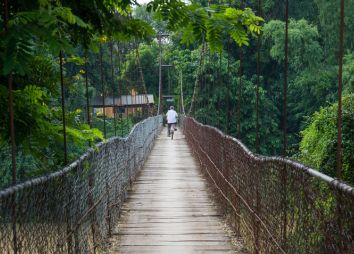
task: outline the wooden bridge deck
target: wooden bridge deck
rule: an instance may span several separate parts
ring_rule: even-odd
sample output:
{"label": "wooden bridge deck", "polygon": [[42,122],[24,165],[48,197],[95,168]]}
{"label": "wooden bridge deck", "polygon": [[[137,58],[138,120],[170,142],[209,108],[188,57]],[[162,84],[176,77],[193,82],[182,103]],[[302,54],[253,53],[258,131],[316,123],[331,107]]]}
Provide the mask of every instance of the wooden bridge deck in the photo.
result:
{"label": "wooden bridge deck", "polygon": [[223,218],[208,195],[206,181],[199,171],[197,162],[191,155],[191,151],[179,129],[175,134],[175,140],[166,137],[166,129],[164,129],[157,140],[144,168],[129,192],[128,199],[124,206],[120,222],[114,230],[114,234],[111,240],[111,247],[109,253],[181,253],[185,254],[194,253],[245,253],[242,251],[236,251],[231,239],[225,231]]}

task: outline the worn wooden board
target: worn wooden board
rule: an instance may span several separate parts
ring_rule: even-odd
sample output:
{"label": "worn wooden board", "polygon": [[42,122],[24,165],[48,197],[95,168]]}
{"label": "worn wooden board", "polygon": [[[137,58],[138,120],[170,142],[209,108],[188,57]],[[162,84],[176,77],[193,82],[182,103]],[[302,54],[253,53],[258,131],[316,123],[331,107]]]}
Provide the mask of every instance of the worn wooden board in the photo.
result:
{"label": "worn wooden board", "polygon": [[113,231],[109,253],[181,253],[185,254],[192,253],[211,253],[215,254],[238,253],[232,244],[229,236],[224,229],[224,223],[223,218],[208,194],[206,181],[199,170],[197,161],[192,157],[190,149],[180,131],[176,132],[174,141],[166,137],[166,129],[160,135],[142,171],[129,192],[127,201],[124,205],[120,222]]}

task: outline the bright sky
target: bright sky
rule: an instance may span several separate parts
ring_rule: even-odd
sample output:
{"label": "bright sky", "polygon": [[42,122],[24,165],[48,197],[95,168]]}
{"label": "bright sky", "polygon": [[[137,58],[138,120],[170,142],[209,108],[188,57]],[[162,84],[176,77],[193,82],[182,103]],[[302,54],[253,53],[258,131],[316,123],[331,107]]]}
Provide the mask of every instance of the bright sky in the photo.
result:
{"label": "bright sky", "polygon": [[150,2],[153,0],[138,0],[136,1],[140,4],[145,4]]}

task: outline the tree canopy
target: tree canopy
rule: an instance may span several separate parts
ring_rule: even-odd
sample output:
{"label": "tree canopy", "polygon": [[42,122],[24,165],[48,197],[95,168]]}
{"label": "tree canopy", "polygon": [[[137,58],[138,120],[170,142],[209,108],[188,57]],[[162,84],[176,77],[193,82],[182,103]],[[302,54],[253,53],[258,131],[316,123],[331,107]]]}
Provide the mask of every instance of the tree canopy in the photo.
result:
{"label": "tree canopy", "polygon": [[[162,63],[171,67],[162,69],[163,94],[174,95],[173,103],[178,108],[181,102],[181,86],[184,97],[184,108],[190,109],[190,114],[203,123],[216,126],[228,134],[239,138],[252,150],[256,150],[257,108],[258,104],[259,120],[260,153],[267,155],[279,155],[282,148],[282,106],[284,71],[284,40],[283,1],[273,0],[255,1],[244,1],[247,5],[225,1],[208,1],[155,0],[141,6],[134,0],[85,1],[49,0],[33,1],[9,1],[7,8],[0,16],[1,33],[0,40],[0,109],[0,173],[5,184],[9,183],[10,149],[11,139],[10,131],[9,95],[13,94],[15,132],[20,179],[55,170],[63,165],[63,120],[61,102],[61,66],[63,71],[65,114],[67,125],[69,160],[74,160],[91,145],[110,137],[117,135],[125,135],[133,124],[141,118],[136,112],[126,115],[121,112],[115,112],[114,117],[103,117],[103,113],[87,106],[87,102],[101,96],[110,97],[133,94],[153,93],[155,102],[159,101],[159,82],[158,78],[160,48],[162,53]],[[288,119],[289,155],[331,174],[334,164],[329,162],[329,154],[333,154],[333,119],[329,120],[329,113],[334,114],[337,93],[339,13],[336,3],[321,0],[301,1],[291,1],[289,26]],[[345,53],[343,73],[345,105],[351,107],[350,95],[354,93],[354,82],[353,13],[354,0],[350,0],[346,2],[345,43]],[[350,140],[352,114],[345,115],[344,136]],[[321,121],[326,127],[323,133],[312,126]],[[311,143],[316,141],[316,135],[318,151],[309,152]],[[157,38],[159,34],[168,34],[159,45]],[[9,81],[13,82],[13,88],[9,90]],[[346,154],[352,150],[345,145]]]}

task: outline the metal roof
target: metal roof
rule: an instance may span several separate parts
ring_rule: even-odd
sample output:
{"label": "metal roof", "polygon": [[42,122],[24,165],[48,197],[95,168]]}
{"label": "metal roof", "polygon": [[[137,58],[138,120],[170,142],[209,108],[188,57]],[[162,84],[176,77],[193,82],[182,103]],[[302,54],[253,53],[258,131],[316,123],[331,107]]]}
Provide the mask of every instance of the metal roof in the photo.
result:
{"label": "metal roof", "polygon": [[[142,94],[141,94],[133,96],[131,95],[123,95],[116,98],[115,97],[115,102],[113,103],[113,97],[106,97],[105,100],[105,106],[114,106],[112,105],[119,106],[126,106],[139,105],[154,104],[154,98],[152,94],[146,94],[148,95]],[[101,96],[96,96],[91,102],[91,106],[103,106],[103,97]]]}

